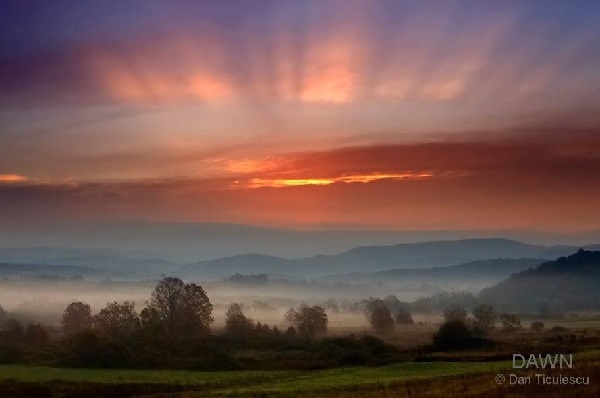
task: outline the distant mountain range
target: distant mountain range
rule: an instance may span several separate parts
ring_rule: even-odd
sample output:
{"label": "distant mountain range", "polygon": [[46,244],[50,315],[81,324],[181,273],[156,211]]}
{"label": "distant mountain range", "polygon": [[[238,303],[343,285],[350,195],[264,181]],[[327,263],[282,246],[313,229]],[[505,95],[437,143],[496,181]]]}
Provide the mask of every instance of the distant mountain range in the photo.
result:
{"label": "distant mountain range", "polygon": [[[37,247],[56,248],[67,247],[96,251],[96,253],[137,259],[158,258],[183,264],[253,253],[285,258],[301,258],[319,255],[334,255],[359,246],[390,245],[406,243],[501,237],[548,246],[556,244],[582,245],[600,242],[600,231],[591,231],[579,234],[563,234],[533,231],[505,230],[432,230],[402,231],[363,229],[359,226],[351,227],[346,226],[324,225],[309,230],[237,224],[185,222],[134,221],[78,222],[56,220],[51,222],[31,224],[4,224],[0,219],[0,247]],[[55,258],[88,255],[92,254],[57,254],[38,256],[37,261]]]}
{"label": "distant mountain range", "polygon": [[149,254],[142,252],[119,251],[108,249],[89,249],[38,247],[30,248],[0,248],[0,276],[31,276],[42,275],[69,276],[78,275],[96,278],[120,278],[124,279],[145,278],[153,278],[165,273],[171,272],[182,265],[160,259],[143,258]]}
{"label": "distant mountain range", "polygon": [[56,277],[67,278],[75,276],[94,277],[101,277],[104,273],[100,270],[87,267],[77,266],[59,265],[37,264],[9,263],[0,263],[0,277],[8,277],[12,278],[19,277],[33,277],[37,278],[42,277]]}
{"label": "distant mountain range", "polygon": [[[470,239],[451,241],[440,241],[384,246],[363,246],[335,255],[320,255],[297,259],[290,259],[254,254],[241,255],[189,264],[179,269],[178,273],[188,279],[221,278],[236,273],[251,274],[264,273],[272,275],[284,275],[298,277],[318,277],[357,272],[377,272],[395,269],[416,269],[449,266],[484,259],[502,258],[507,259],[527,259],[546,260],[573,253],[579,249],[575,246],[549,246],[533,245],[506,239],[493,238],[495,239]],[[591,249],[600,245],[586,247]]]}
{"label": "distant mountain range", "polygon": [[481,299],[495,304],[502,308],[516,309],[525,312],[541,312],[543,308],[551,308],[555,310],[567,310],[600,309],[600,251],[592,251],[580,250],[574,254],[551,261],[545,262],[531,269],[515,274],[494,286],[484,289],[480,294]]}
{"label": "distant mountain range", "polygon": [[[469,277],[487,277],[498,280],[542,261],[574,253],[579,249],[575,246],[550,246],[534,245],[506,239],[493,238],[489,239],[472,239],[358,247],[338,254],[310,256],[296,259],[257,254],[244,254],[197,262],[185,265],[157,258],[151,258],[151,254],[141,251],[129,251],[105,249],[82,249],[45,247],[0,249],[0,262],[14,264],[28,264],[38,265],[35,272],[52,273],[70,273],[129,279],[159,277],[163,273],[180,276],[186,279],[202,280],[221,279],[236,273],[247,274],[266,274],[277,277],[309,279],[372,281],[402,279],[406,280],[433,279],[457,280]],[[600,245],[584,246],[589,250],[600,249]],[[3,272],[0,268],[0,276],[4,276]]]}
{"label": "distant mountain range", "polygon": [[467,285],[482,284],[488,285],[502,280],[513,274],[540,264],[544,260],[525,258],[523,259],[497,259],[479,260],[450,266],[415,269],[395,269],[377,272],[364,272],[332,275],[322,278],[326,280],[351,283],[419,283],[423,282],[437,284]]}

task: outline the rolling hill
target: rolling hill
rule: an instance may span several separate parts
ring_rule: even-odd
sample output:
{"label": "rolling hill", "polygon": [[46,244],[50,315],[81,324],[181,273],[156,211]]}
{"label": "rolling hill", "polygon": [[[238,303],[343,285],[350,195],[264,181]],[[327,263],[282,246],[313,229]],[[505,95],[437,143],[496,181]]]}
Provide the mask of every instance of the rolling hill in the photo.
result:
{"label": "rolling hill", "polygon": [[510,275],[540,264],[543,260],[526,258],[523,259],[497,259],[479,260],[450,266],[419,269],[394,269],[385,271],[366,273],[356,273],[329,275],[322,279],[326,280],[353,283],[430,283],[443,284],[447,283],[468,285],[497,283]]}
{"label": "rolling hill", "polygon": [[77,276],[98,277],[103,276],[102,271],[88,267],[69,265],[28,264],[18,263],[0,263],[0,277],[7,277],[11,278],[20,277],[61,277],[61,278]]}
{"label": "rolling hill", "polygon": [[453,241],[440,241],[382,246],[363,246],[334,255],[322,255],[296,259],[249,254],[193,263],[182,267],[177,271],[182,277],[190,279],[217,279],[236,273],[251,274],[264,273],[272,275],[283,275],[291,277],[316,278],[329,275],[359,272],[376,272],[397,269],[442,267],[484,259],[501,258],[509,258],[516,259],[525,258],[541,260],[555,258],[556,254],[567,255],[575,252],[579,248],[572,246],[552,246],[532,245],[512,240],[495,238],[493,239],[469,239]]}
{"label": "rolling hill", "polygon": [[520,311],[531,312],[540,311],[542,307],[550,306],[564,310],[600,309],[600,251],[579,250],[575,254],[552,261],[544,262],[538,266],[516,274],[492,287],[483,290],[480,294],[480,298],[506,308],[515,308]]}

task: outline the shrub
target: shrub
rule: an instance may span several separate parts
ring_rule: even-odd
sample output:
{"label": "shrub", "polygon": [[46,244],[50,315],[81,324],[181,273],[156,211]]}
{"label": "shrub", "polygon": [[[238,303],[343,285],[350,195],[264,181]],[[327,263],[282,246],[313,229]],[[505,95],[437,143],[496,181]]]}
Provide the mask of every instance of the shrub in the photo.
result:
{"label": "shrub", "polygon": [[448,307],[443,311],[443,315],[446,322],[456,321],[465,322],[467,318],[467,313],[463,307],[455,304]]}
{"label": "shrub", "polygon": [[473,345],[473,335],[464,322],[460,320],[452,320],[443,323],[433,337],[433,347],[438,350],[443,351],[449,351],[467,348]]}
{"label": "shrub", "polygon": [[521,328],[521,322],[520,318],[516,315],[512,314],[503,314],[501,315],[500,316],[500,320],[502,324],[505,331],[513,331]]}
{"label": "shrub", "polygon": [[537,332],[542,330],[545,326],[543,322],[537,321],[532,323],[531,322],[530,328],[532,331],[536,331]]}

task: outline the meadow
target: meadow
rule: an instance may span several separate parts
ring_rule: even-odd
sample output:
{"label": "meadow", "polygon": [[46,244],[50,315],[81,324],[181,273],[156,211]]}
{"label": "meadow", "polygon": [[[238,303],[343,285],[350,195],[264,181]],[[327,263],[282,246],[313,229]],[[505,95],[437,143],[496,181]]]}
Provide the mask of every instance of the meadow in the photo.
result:
{"label": "meadow", "polygon": [[495,374],[512,372],[512,363],[508,361],[470,362],[408,362],[380,367],[358,367],[311,371],[232,371],[214,372],[155,370],[70,369],[39,366],[13,365],[0,366],[0,396],[7,397],[118,397],[141,396],[184,398],[216,396],[261,397],[335,397],[344,398],[375,397],[466,396],[477,397],[500,396],[534,396],[541,392],[550,397],[558,390],[562,396],[595,397],[600,392],[598,384],[593,382],[600,376],[600,351],[589,351],[575,354],[574,369],[561,370],[561,374],[591,377],[591,386],[542,386],[499,386],[494,381]]}

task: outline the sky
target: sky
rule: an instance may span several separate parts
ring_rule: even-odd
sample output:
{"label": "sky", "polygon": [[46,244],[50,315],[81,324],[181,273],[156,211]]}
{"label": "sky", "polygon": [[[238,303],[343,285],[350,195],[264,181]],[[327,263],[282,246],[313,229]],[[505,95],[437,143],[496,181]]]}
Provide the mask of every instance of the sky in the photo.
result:
{"label": "sky", "polygon": [[62,220],[148,220],[237,223],[304,228],[320,227],[406,229],[530,229],[554,231],[600,231],[600,49],[600,3],[593,1],[290,1],[31,1],[0,1],[0,224]]}

